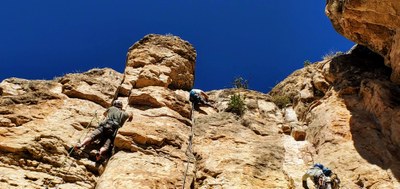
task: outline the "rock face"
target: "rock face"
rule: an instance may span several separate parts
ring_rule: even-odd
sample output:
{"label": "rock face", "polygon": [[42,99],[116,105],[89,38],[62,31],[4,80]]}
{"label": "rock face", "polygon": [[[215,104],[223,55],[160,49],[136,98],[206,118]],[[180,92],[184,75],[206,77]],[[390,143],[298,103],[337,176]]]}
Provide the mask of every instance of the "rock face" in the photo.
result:
{"label": "rock face", "polygon": [[[129,49],[126,68],[123,74],[110,69],[93,69],[85,73],[69,74],[51,81],[32,81],[14,78],[3,80],[0,85],[0,152],[0,188],[41,188],[45,187],[72,188],[181,188],[183,183],[183,175],[187,159],[185,152],[187,147],[191,124],[187,89],[191,89],[194,81],[194,70],[196,55],[194,48],[187,42],[174,36],[148,35]],[[124,102],[124,108],[135,115],[134,121],[126,123],[115,140],[115,155],[108,161],[100,165],[95,163],[92,152],[72,152],[69,157],[70,147],[86,136],[88,132],[94,129],[103,118],[102,114],[116,97]],[[188,174],[185,188],[189,187],[193,180],[193,174]],[[193,173],[193,167],[188,172]]]}
{"label": "rock face", "polygon": [[385,64],[393,69],[391,80],[398,84],[400,83],[400,6],[400,2],[396,0],[367,0],[359,1],[337,0],[327,0],[326,13],[330,19],[335,29],[341,34],[347,38],[359,44],[366,46],[372,50],[385,58]]}
{"label": "rock face", "polygon": [[[392,70],[385,66],[383,58],[362,46],[357,46],[348,54],[338,56],[309,66],[294,73],[279,84],[271,91],[270,95],[287,95],[292,99],[294,108],[301,119],[307,126],[306,133],[306,139],[309,143],[302,150],[304,154],[303,159],[306,163],[319,162],[333,169],[342,179],[342,186],[346,188],[399,188],[399,169],[400,155],[398,150],[400,146],[398,125],[400,119],[396,116],[399,112],[399,104],[397,98],[400,88],[391,82],[389,77]],[[298,92],[306,89],[314,92],[313,101],[309,102]],[[317,83],[322,81],[329,84],[327,89],[321,89]]]}
{"label": "rock face", "polygon": [[127,56],[127,63],[125,71],[125,83],[129,82],[133,83],[135,87],[140,88],[151,86],[159,86],[172,89],[178,89],[189,90],[192,88],[194,81],[194,72],[196,56],[196,53],[193,47],[188,42],[180,40],[178,37],[171,36],[147,35],[141,40],[133,45],[129,50]]}
{"label": "rock face", "polygon": [[[116,188],[181,188],[183,183],[184,164],[187,159],[185,153],[187,147],[191,124],[190,119],[190,107],[187,90],[192,88],[194,80],[194,70],[196,55],[194,48],[187,42],[173,36],[148,35],[131,47],[127,55],[127,63],[124,75],[125,79],[120,87],[119,93],[122,97],[126,95],[126,100],[129,104],[126,109],[134,114],[135,119],[119,130],[120,136],[116,138],[115,144],[121,152],[117,152],[109,162],[103,173],[98,180],[96,188],[101,189]],[[185,188],[189,188],[194,174],[190,174],[187,178]]]}
{"label": "rock face", "polygon": [[[242,89],[211,90],[208,94],[216,109],[205,107],[192,111],[187,92],[193,87],[196,52],[188,42],[174,36],[148,35],[131,47],[128,52],[126,68],[123,74],[107,68],[90,70],[84,73],[69,74],[50,81],[33,81],[15,78],[6,79],[0,83],[0,188],[94,188],[98,189],[121,188],[241,188],[301,188],[301,178],[308,167],[317,162],[323,163],[340,176],[342,188],[400,188],[400,157],[399,100],[400,88],[389,79],[393,71],[385,66],[383,57],[360,45],[352,49],[349,53],[318,62],[296,71],[278,85],[268,94]],[[123,101],[125,110],[133,113],[134,119],[123,126],[116,137],[114,155],[107,161],[98,164],[94,160],[95,143],[84,150],[71,151],[71,147],[93,130],[103,118],[102,114],[113,100],[118,98]],[[231,109],[230,99],[234,95],[243,99],[245,112],[241,115],[226,111]]]}
{"label": "rock face", "polygon": [[285,151],[284,143],[281,135],[278,134],[280,125],[283,118],[281,111],[274,104],[270,102],[269,97],[260,93],[242,90],[223,90],[210,92],[210,97],[219,101],[217,106],[222,107],[229,101],[229,97],[234,94],[239,94],[245,98],[246,109],[248,109],[242,117],[235,117],[232,113],[224,112],[218,114],[214,113],[207,115],[196,114],[195,125],[194,131],[195,135],[193,146],[197,158],[196,165],[196,188],[287,188],[289,185],[288,176],[282,166],[284,161]]}

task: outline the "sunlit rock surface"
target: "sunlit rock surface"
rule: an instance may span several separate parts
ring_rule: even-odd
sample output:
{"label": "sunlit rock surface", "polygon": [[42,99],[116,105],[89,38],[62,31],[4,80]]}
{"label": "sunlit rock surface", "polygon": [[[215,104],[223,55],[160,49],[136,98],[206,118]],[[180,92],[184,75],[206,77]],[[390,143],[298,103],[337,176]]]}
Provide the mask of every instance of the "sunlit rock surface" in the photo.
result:
{"label": "sunlit rock surface", "polygon": [[360,1],[338,0],[328,0],[325,12],[329,18],[330,18],[334,28],[341,34],[352,41],[365,46],[384,57],[386,65],[392,68],[391,80],[400,85],[400,1],[396,0],[366,0]]}
{"label": "sunlit rock surface", "polygon": [[[385,66],[383,58],[363,46],[357,46],[347,54],[335,56],[328,59],[308,66],[295,72],[279,84],[271,91],[269,95],[283,95],[290,96],[297,114],[301,117],[299,121],[304,122],[307,127],[306,134],[306,141],[309,142],[302,150],[304,154],[303,158],[306,163],[319,162],[324,164],[333,169],[342,179],[342,186],[346,188],[399,188],[399,163],[400,155],[398,149],[400,148],[398,122],[399,105],[397,97],[400,91],[399,87],[390,81],[391,69]],[[323,91],[313,82],[309,85],[303,83],[304,78],[315,78],[314,75],[324,75],[324,83],[329,83],[328,90]],[[297,91],[301,91],[305,87],[314,92],[315,100],[310,102],[305,102]]]}
{"label": "sunlit rock surface", "polygon": [[[90,70],[84,73],[72,73],[50,81],[10,78],[0,82],[0,188],[95,188],[99,189],[120,188],[283,188],[301,188],[301,178],[308,167],[317,162],[330,167],[341,179],[343,188],[399,188],[400,168],[400,157],[399,100],[400,88],[389,79],[393,71],[385,66],[383,57],[362,46],[355,47],[347,54],[331,57],[296,71],[272,89],[268,94],[244,89],[221,89],[207,92],[215,107],[201,107],[192,113],[187,91],[193,87],[196,52],[189,43],[175,36],[148,35],[130,48],[127,57],[127,65],[123,74],[108,68]],[[103,118],[103,113],[115,98],[122,100],[126,111],[133,113],[134,118],[120,129],[116,138],[114,154],[108,161],[97,164],[94,160],[94,152],[89,149],[70,153],[70,148],[94,129]],[[228,111],[232,95],[240,95],[244,103],[245,112],[241,116]],[[290,102],[278,107],[277,96],[290,98]]]}

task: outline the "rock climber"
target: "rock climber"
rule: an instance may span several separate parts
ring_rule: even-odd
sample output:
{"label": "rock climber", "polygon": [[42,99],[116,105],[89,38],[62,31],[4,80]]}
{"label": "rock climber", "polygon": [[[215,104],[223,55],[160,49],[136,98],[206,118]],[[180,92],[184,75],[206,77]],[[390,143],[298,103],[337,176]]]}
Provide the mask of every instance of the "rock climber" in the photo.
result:
{"label": "rock climber", "polygon": [[197,109],[199,105],[204,105],[209,106],[213,108],[216,108],[209,102],[209,98],[207,94],[203,91],[199,89],[192,89],[190,92],[189,98],[190,102],[192,102],[196,109]]}
{"label": "rock climber", "polygon": [[309,169],[306,172],[303,176],[302,179],[302,184],[303,188],[308,189],[310,188],[307,185],[307,178],[310,178],[318,189],[323,188],[325,188],[325,184],[327,183],[331,184],[331,187],[334,188],[335,184],[338,186],[338,183],[333,183],[334,182],[339,182],[340,184],[340,180],[336,177],[337,180],[333,180],[333,182],[332,183],[331,175],[332,177],[332,172],[329,168],[325,167],[321,164],[320,163],[316,163]]}
{"label": "rock climber", "polygon": [[87,145],[93,141],[100,139],[100,141],[105,142],[96,154],[96,160],[99,161],[104,154],[104,153],[108,151],[112,145],[114,141],[115,136],[118,129],[123,126],[126,120],[131,121],[133,117],[132,113],[127,113],[122,109],[123,105],[120,100],[115,100],[110,108],[109,107],[105,113],[104,111],[105,120],[99,124],[99,127],[97,128],[86,138],[81,143],[74,146],[74,149],[77,150]]}
{"label": "rock climber", "polygon": [[307,184],[307,180],[310,176],[310,178],[316,186],[318,183],[318,181],[321,176],[323,176],[323,170],[322,172],[323,166],[323,165],[319,163],[317,163],[312,166],[314,167],[312,167],[306,171],[302,178],[302,184],[303,188],[308,189],[309,189],[308,185]]}

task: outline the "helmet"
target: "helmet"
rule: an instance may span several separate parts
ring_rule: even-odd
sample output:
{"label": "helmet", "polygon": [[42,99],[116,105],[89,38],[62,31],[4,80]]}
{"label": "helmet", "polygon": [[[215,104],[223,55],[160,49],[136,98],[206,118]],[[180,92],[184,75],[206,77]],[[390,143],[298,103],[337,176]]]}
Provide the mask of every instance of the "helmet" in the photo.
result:
{"label": "helmet", "polygon": [[317,163],[312,166],[314,167],[319,167],[317,168],[323,169],[324,167],[322,164],[318,163]]}
{"label": "helmet", "polygon": [[331,177],[332,171],[331,170],[325,167],[322,169],[324,175],[329,177],[330,175]]}
{"label": "helmet", "polygon": [[123,105],[121,101],[120,100],[116,100],[113,102],[113,106],[117,107],[118,108],[122,108]]}

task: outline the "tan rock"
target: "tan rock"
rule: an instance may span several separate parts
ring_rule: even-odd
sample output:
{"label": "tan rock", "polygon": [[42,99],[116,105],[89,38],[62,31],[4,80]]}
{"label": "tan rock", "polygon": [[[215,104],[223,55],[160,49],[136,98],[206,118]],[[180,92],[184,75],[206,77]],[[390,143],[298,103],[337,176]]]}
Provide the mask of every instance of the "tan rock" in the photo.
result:
{"label": "tan rock", "polygon": [[312,81],[316,90],[320,91],[322,93],[326,93],[328,90],[330,86],[329,82],[327,80],[323,75],[321,72],[316,72],[318,73],[315,73],[312,79]]}
{"label": "tan rock", "polygon": [[329,0],[327,3],[325,12],[330,19],[335,29],[341,34],[347,38],[359,44],[366,46],[375,52],[381,54],[385,59],[385,64],[391,67],[393,71],[391,78],[393,82],[400,83],[400,61],[399,56],[400,50],[400,34],[399,30],[400,26],[400,2],[396,0],[377,0],[355,1]]}
{"label": "tan rock", "polygon": [[294,95],[294,109],[297,114],[303,114],[298,121],[306,122],[306,141],[311,142],[301,149],[304,162],[310,166],[316,162],[322,163],[337,173],[342,180],[342,187],[351,188],[396,188],[400,187],[398,169],[399,155],[396,151],[398,143],[394,133],[398,131],[392,126],[396,123],[397,107],[393,100],[397,93],[398,89],[389,79],[389,72],[383,63],[383,59],[364,47],[357,46],[348,54],[335,57],[297,71],[282,82],[271,92],[276,93],[282,87],[286,88],[282,95],[292,94],[299,89],[301,85],[293,86],[293,81],[305,81],[310,68],[314,68],[315,74],[322,74],[330,85],[322,97],[312,102],[307,104],[297,100],[298,96]]}
{"label": "tan rock", "polygon": [[137,89],[133,89],[129,97],[129,104],[134,105],[148,106],[156,108],[165,107],[165,106],[177,112],[181,115],[186,118],[190,118],[190,112],[189,93],[175,91],[167,88],[155,86],[146,87]]}
{"label": "tan rock", "polygon": [[[182,161],[177,161],[172,157],[168,158],[161,156],[155,156],[138,153],[126,153],[121,151],[115,154],[108,164],[106,169],[99,179],[96,188],[100,189],[119,188],[163,188],[167,189],[172,188],[181,188],[183,183],[183,174],[175,174],[178,173],[183,173],[184,165]],[[189,188],[190,183],[184,187]],[[193,174],[189,177],[193,178]]]}
{"label": "tan rock", "polygon": [[[183,176],[186,165],[185,161],[190,161],[188,175],[186,181],[187,188],[193,183],[194,173],[193,159],[186,155],[191,124],[190,119],[190,106],[188,100],[188,92],[179,89],[190,89],[193,84],[194,73],[195,51],[191,45],[177,37],[150,35],[134,46],[129,55],[140,59],[146,57],[155,57],[159,60],[153,64],[147,64],[140,68],[135,65],[126,67],[125,76],[111,69],[93,69],[83,73],[69,74],[51,81],[32,81],[14,78],[3,81],[0,85],[0,150],[3,154],[0,158],[0,167],[8,176],[1,177],[0,186],[4,188],[41,188],[45,186],[64,188],[98,188],[111,184],[115,188],[121,188],[134,186],[147,187],[142,183],[147,183],[149,188],[180,188],[183,183]],[[127,110],[134,113],[134,120],[126,124],[121,130],[115,141],[117,153],[108,163],[100,166],[94,164],[92,152],[74,152],[68,157],[70,147],[81,140],[98,125],[103,118],[102,114],[116,96],[123,100],[124,106]],[[125,183],[121,183],[115,175],[115,171],[122,175],[129,175],[132,169],[121,169],[119,160],[124,161],[124,168],[135,167],[140,172],[140,176],[133,180],[128,179]],[[149,166],[150,159],[154,163],[154,167]],[[142,54],[137,54],[135,49],[139,49]],[[141,42],[146,42],[148,46],[142,46]],[[131,161],[133,157],[137,157],[137,161]],[[107,179],[111,175],[114,179]]]}
{"label": "tan rock", "polygon": [[[42,101],[56,99],[64,98],[66,96],[61,93],[61,85],[55,81],[33,80],[28,80],[16,78],[11,78],[5,80],[0,83],[0,94],[2,97],[0,101],[0,104],[4,106],[15,104],[24,104],[26,105],[37,104]],[[3,114],[8,114],[7,112]]]}
{"label": "tan rock", "polygon": [[134,83],[136,87],[140,88],[150,86],[156,86],[167,87],[173,89],[180,89],[189,90],[193,87],[194,81],[194,71],[196,56],[196,52],[192,45],[176,36],[165,36],[153,34],[146,36],[141,40],[133,45],[129,50],[127,56],[127,63],[125,71],[125,84],[124,86],[130,87],[126,83]]}
{"label": "tan rock", "polygon": [[168,75],[171,71],[170,67],[159,65],[161,66],[153,65],[146,65],[140,70],[138,78],[136,82],[136,87],[157,86],[168,87],[168,83],[169,85],[171,83],[171,79]]}
{"label": "tan rock", "polygon": [[258,135],[250,129],[244,126],[238,121],[233,118],[231,113],[221,113],[216,115],[202,116],[195,119],[195,127],[194,150],[199,160],[196,163],[198,169],[196,174],[198,178],[196,184],[198,188],[210,188],[214,187],[227,188],[287,188],[288,182],[281,168],[284,152],[281,140],[279,136],[266,136]]}
{"label": "tan rock", "polygon": [[29,87],[25,85],[20,85],[23,83],[28,83],[29,81],[21,79],[13,78],[9,78],[11,79],[6,79],[4,80],[0,83],[1,93],[2,96],[15,96],[24,94],[26,92],[23,87]]}
{"label": "tan rock", "polygon": [[0,126],[5,127],[12,127],[16,126],[16,124],[12,122],[9,118],[1,117],[0,118]]}
{"label": "tan rock", "polygon": [[117,89],[123,80],[123,76],[119,73],[111,69],[92,69],[85,73],[81,74],[68,74],[62,78],[61,77],[60,83],[63,84],[63,93],[67,95],[68,97],[73,98],[85,99],[99,104],[105,107],[109,107],[117,92]]}
{"label": "tan rock", "polygon": [[[398,86],[390,81],[391,70],[384,66],[382,57],[361,46],[356,46],[349,53],[313,64],[295,72],[279,84],[268,94],[242,89],[211,90],[208,94],[219,111],[209,107],[201,107],[191,116],[187,90],[193,86],[195,51],[191,45],[177,37],[149,35],[131,47],[128,56],[128,60],[124,75],[109,69],[96,69],[83,73],[72,74],[50,81],[32,81],[14,78],[3,81],[0,85],[0,188],[41,188],[45,186],[57,188],[183,188],[223,188],[301,188],[301,177],[311,164],[320,162],[332,169],[342,179],[342,188],[399,188],[400,163],[398,117],[399,104],[396,97],[400,95]],[[101,165],[94,163],[94,151],[80,151],[69,154],[71,146],[80,141],[102,121],[102,115],[115,97],[123,101],[124,109],[135,116],[121,128],[115,140],[115,155]],[[244,99],[245,111],[241,116],[225,111],[233,94],[238,94]],[[289,96],[293,102],[282,110],[272,102],[274,95]]]}
{"label": "tan rock", "polygon": [[293,129],[291,131],[291,136],[297,141],[301,141],[305,140],[307,134],[306,133],[306,128],[302,126],[296,125],[292,127]]}

